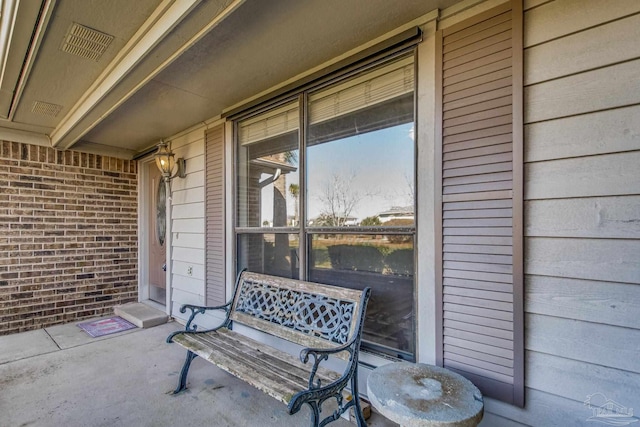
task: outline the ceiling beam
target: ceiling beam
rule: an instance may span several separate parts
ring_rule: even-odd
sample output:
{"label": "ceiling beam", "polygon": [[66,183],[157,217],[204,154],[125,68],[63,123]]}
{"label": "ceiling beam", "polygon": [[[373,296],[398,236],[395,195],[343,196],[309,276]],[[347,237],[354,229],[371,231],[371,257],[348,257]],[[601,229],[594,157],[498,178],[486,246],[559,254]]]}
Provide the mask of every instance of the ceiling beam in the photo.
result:
{"label": "ceiling beam", "polygon": [[4,0],[0,5],[1,9],[0,14],[0,86],[1,86],[4,75],[9,52],[9,47],[17,16],[17,3],[13,0]]}
{"label": "ceiling beam", "polygon": [[244,0],[233,0],[213,19],[199,31],[168,56],[160,65],[138,82],[125,94],[116,101],[107,106],[106,111],[95,120],[87,124],[82,121],[88,114],[102,102],[106,95],[112,91],[145,57],[159,42],[171,33],[174,29],[202,0],[164,0],[160,5],[94,83],[72,108],[51,134],[52,145],[59,149],[68,149],[150,81],[234,11]]}
{"label": "ceiling beam", "polygon": [[[9,42],[3,55],[9,55],[3,59],[2,72],[0,79],[0,103],[1,107],[0,118],[11,122],[13,119],[42,40],[57,0],[42,0],[42,2],[19,2],[17,7],[16,22],[12,23],[13,31],[10,40],[4,39],[0,42],[2,44]],[[2,7],[4,15],[5,3]],[[5,25],[3,20],[0,26]]]}

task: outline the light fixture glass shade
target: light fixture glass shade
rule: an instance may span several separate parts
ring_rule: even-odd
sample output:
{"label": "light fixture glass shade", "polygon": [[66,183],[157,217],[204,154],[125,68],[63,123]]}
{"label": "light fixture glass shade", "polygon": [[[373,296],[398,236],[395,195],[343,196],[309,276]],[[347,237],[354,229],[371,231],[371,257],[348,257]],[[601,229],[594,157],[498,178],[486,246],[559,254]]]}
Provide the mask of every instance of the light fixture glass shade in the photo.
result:
{"label": "light fixture glass shade", "polygon": [[167,142],[166,144],[162,139],[158,145],[158,150],[155,155],[156,164],[162,175],[164,181],[168,182],[177,176],[178,178],[186,178],[186,172],[185,167],[186,163],[184,158],[175,159],[174,154],[170,149]]}
{"label": "light fixture glass shade", "polygon": [[161,172],[164,178],[171,178],[172,173],[175,165],[174,153],[171,152],[168,147],[168,144],[162,141],[158,145],[158,150],[155,155],[156,163],[158,168]]}

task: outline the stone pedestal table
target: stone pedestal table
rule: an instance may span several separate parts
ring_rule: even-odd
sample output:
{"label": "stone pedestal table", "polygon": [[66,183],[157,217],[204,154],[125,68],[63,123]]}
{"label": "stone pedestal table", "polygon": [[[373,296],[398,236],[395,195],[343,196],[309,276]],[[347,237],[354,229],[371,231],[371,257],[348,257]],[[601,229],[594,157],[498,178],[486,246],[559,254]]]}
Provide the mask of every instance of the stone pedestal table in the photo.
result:
{"label": "stone pedestal table", "polygon": [[367,385],[368,396],[374,408],[387,418],[405,427],[475,427],[483,419],[483,400],[481,392],[468,380],[456,373],[440,367],[424,364],[417,364],[405,362],[398,362],[384,365],[373,370],[368,378]]}

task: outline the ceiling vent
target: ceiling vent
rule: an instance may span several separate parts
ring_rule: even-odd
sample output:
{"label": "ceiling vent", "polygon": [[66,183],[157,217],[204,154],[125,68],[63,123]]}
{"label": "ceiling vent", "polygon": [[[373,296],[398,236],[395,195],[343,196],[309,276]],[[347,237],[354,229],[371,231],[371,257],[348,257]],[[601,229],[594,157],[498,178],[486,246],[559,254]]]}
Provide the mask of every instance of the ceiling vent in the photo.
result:
{"label": "ceiling vent", "polygon": [[31,111],[35,113],[51,117],[56,117],[63,107],[60,105],[44,102],[39,101],[35,101],[32,107]]}
{"label": "ceiling vent", "polygon": [[96,61],[98,61],[113,40],[113,36],[103,33],[76,23],[73,23],[69,29],[60,49],[65,52],[78,56]]}

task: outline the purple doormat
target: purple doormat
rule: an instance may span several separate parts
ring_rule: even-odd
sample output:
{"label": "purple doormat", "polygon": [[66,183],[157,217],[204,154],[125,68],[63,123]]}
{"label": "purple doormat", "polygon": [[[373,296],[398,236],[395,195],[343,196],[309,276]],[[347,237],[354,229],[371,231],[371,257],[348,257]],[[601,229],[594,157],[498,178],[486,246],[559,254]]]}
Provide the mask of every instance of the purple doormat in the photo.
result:
{"label": "purple doormat", "polygon": [[135,325],[125,320],[118,316],[87,322],[76,324],[92,337],[98,337],[128,330],[136,327]]}

